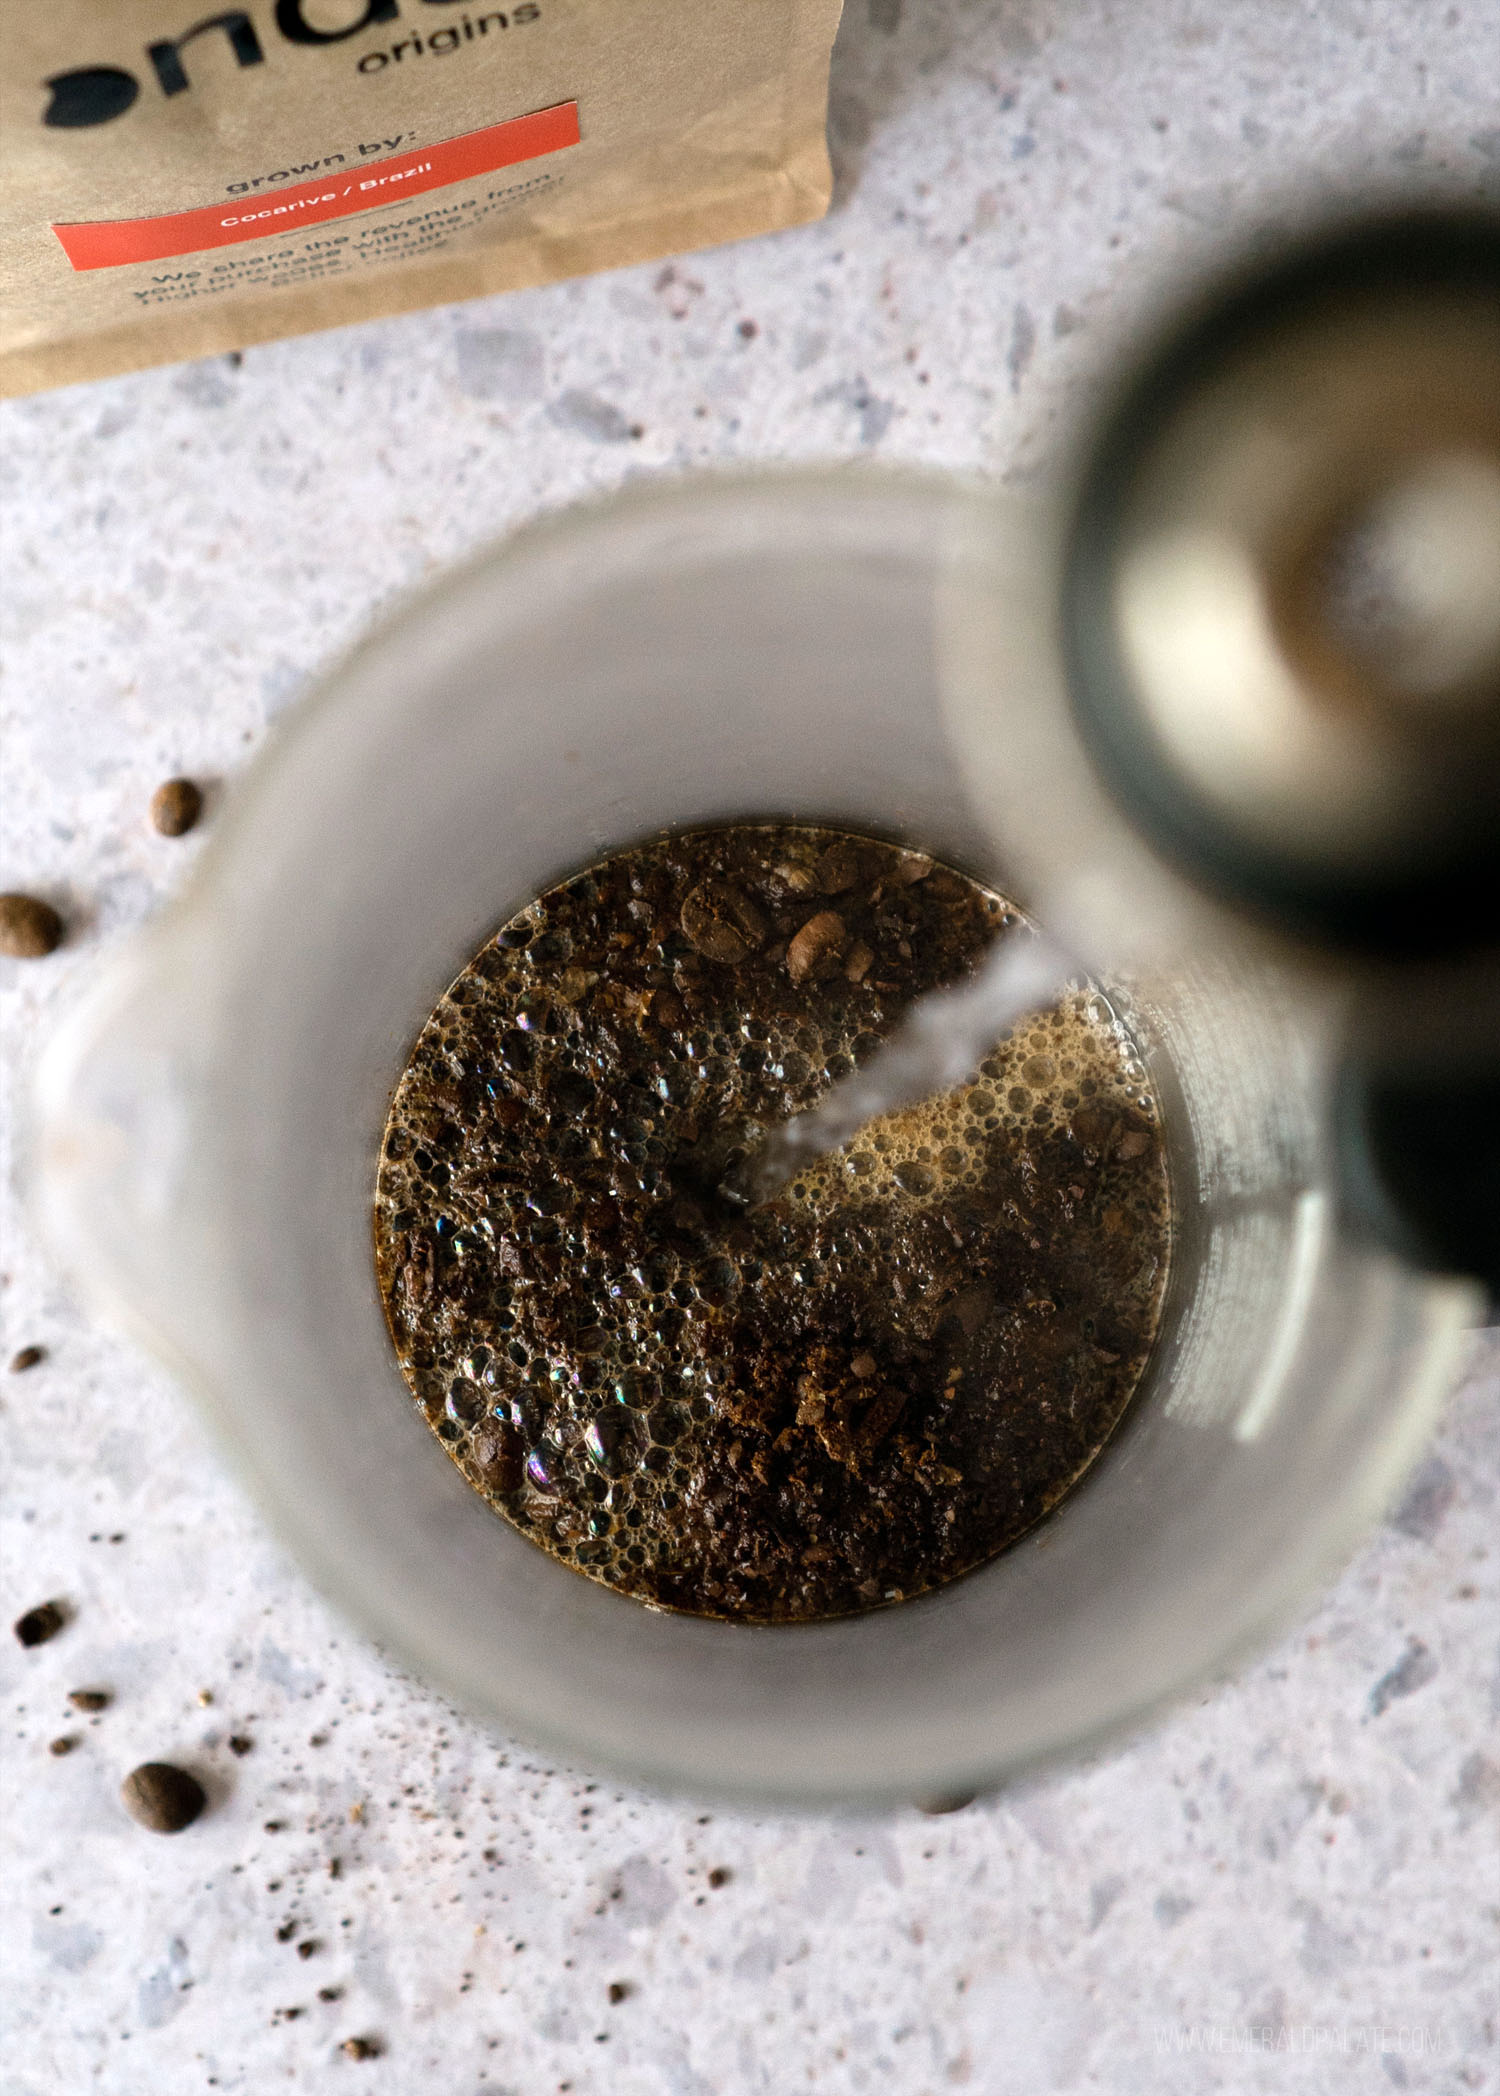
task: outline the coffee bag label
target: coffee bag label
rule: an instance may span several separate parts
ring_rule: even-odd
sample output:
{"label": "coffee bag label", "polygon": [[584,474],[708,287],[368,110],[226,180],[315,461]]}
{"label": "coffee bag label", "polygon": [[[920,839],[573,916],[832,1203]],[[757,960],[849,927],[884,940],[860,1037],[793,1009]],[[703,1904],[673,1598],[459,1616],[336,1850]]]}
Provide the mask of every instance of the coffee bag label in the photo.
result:
{"label": "coffee bag label", "polygon": [[53,225],[53,229],[75,271],[169,258],[245,242],[290,229],[274,222],[284,218],[299,227],[338,219],[431,191],[579,144],[577,103],[567,103],[397,157],[337,172],[318,180],[202,208],[146,218]]}
{"label": "coffee bag label", "polygon": [[13,393],[648,258],[804,222],[826,209],[831,184],[824,137],[828,61],[840,0],[525,0],[505,9],[451,0],[267,0],[199,15],[190,0],[53,0],[8,22],[0,101],[0,269],[8,293],[0,320],[0,391]]}

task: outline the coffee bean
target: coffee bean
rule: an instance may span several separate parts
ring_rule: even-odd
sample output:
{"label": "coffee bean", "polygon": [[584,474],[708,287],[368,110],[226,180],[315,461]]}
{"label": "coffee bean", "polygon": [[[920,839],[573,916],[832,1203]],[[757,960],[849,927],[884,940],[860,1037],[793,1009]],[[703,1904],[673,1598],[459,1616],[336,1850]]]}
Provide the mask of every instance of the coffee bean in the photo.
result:
{"label": "coffee bean", "polygon": [[77,1742],[72,1736],[59,1736],[49,1742],[48,1752],[55,1757],[62,1757],[71,1753]]}
{"label": "coffee bean", "polygon": [[810,918],[789,942],[786,957],[787,972],[798,986],[810,978],[818,979],[830,971],[844,951],[847,935],[843,918],[831,911],[822,911]]}
{"label": "coffee bean", "polygon": [[236,1734],[230,1736],[227,1742],[230,1752],[238,1758],[242,1758],[253,1750],[254,1741],[250,1736],[242,1734]]}
{"label": "coffee bean", "polygon": [[37,1366],[46,1359],[46,1350],[38,1345],[28,1345],[17,1351],[12,1357],[9,1363],[9,1372],[13,1374],[25,1373]]}
{"label": "coffee bean", "polygon": [[710,1870],[707,1875],[707,1884],[714,1889],[719,1889],[730,1882],[733,1874],[727,1867],[719,1866]]}
{"label": "coffee bean", "polygon": [[150,811],[152,824],[161,835],[174,838],[184,835],[196,825],[202,812],[203,797],[200,789],[193,780],[178,776],[165,782],[157,788],[151,800]]}
{"label": "coffee bean", "polygon": [[818,892],[827,895],[835,895],[846,891],[854,886],[860,876],[860,856],[853,843],[840,839],[820,854],[813,868],[813,879]]}
{"label": "coffee bean", "polygon": [[340,2049],[347,2058],[354,2061],[362,2061],[379,2057],[383,2050],[380,2041],[372,2037],[356,2036],[343,2041]]}
{"label": "coffee bean", "polygon": [[54,1601],[47,1601],[22,1614],[13,1625],[14,1635],[24,1647],[33,1647],[49,1641],[63,1628],[67,1618],[63,1605]]}
{"label": "coffee bean", "polygon": [[657,1024],[664,1028],[676,1030],[684,1023],[685,1013],[681,999],[670,991],[660,991],[651,1000],[650,1017]]}
{"label": "coffee bean", "polygon": [[0,895],[0,954],[15,958],[40,958],[52,953],[64,937],[63,921],[55,909],[43,900],[23,893],[7,892]]}
{"label": "coffee bean", "polygon": [[757,908],[743,892],[721,879],[707,878],[690,891],[683,901],[680,919],[683,934],[698,951],[709,959],[728,964],[739,963],[763,945],[767,934],[766,922]]}
{"label": "coffee bean", "polygon": [[127,1811],[143,1827],[159,1833],[172,1833],[184,1829],[199,1817],[207,1801],[202,1787],[191,1774],[171,1764],[150,1761],[139,1766],[128,1775],[121,1786],[121,1796]]}
{"label": "coffee bean", "polygon": [[607,1998],[612,2005],[617,2005],[628,1999],[634,1990],[630,1982],[626,1981],[611,1981],[607,1989]]}
{"label": "coffee bean", "polygon": [[67,1699],[74,1708],[84,1713],[97,1713],[108,1707],[111,1701],[110,1692],[101,1690],[77,1689],[68,1693]]}
{"label": "coffee bean", "polygon": [[476,1435],[472,1444],[473,1457],[483,1476],[487,1488],[509,1493],[519,1488],[524,1470],[526,1449],[521,1437],[513,1425],[498,1420],[492,1427]]}

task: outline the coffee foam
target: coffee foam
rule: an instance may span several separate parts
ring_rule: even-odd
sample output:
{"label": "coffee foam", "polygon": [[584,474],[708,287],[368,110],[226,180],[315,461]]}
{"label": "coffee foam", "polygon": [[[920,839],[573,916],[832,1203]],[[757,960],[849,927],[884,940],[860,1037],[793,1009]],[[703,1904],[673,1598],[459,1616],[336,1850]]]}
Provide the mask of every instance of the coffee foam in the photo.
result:
{"label": "coffee foam", "polygon": [[844,1148],[811,1161],[797,1173],[784,1194],[790,1202],[813,1213],[827,1212],[854,1197],[909,1207],[937,1206],[961,1188],[978,1189],[984,1176],[981,1155],[984,1144],[1002,1130],[1014,1137],[1066,1126],[1070,1115],[1084,1103],[1153,1118],[1156,1110],[1132,1041],[1105,997],[1094,988],[1078,987],[1066,991],[1055,1005],[1014,1027],[985,1059],[974,1078],[930,1100],[871,1120]]}

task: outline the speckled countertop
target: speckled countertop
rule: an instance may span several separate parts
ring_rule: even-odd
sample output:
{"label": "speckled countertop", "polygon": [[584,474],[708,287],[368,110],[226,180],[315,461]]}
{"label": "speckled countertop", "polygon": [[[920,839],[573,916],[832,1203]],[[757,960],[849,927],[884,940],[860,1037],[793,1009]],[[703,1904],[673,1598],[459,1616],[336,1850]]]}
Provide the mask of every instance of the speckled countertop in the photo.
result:
{"label": "speckled countertop", "polygon": [[[335,1621],[275,1546],[165,1377],[80,1319],[31,1240],[7,1171],[0,1346],[44,1345],[42,1365],[1,1381],[7,1614],[56,1594],[74,1615],[46,1646],[2,1645],[9,1859],[0,1952],[0,2096],[361,2088],[373,2096],[714,2096],[1267,2090],[1497,2089],[1496,1974],[1495,1348],[1486,1348],[1397,1513],[1281,1648],[1126,1748],[944,1817],[755,1819],[654,1799],[492,1738]],[[6,634],[0,885],[41,888],[66,910],[73,936],[53,961],[2,968],[7,1095],[60,999],[185,876],[197,846],[154,837],[143,817],[154,784],[187,769],[229,793],[272,717],[398,593],[539,508],[700,461],[869,454],[1024,477],[1044,471],[1121,330],[1174,270],[1282,208],[1300,176],[1334,190],[1500,181],[1491,8],[1372,0],[853,0],[834,68],[837,205],[825,225],[740,248],[72,390],[3,410]],[[116,1803],[121,1773],[155,1755],[199,1771],[212,1809],[173,1842],[139,1832]],[[108,1710],[80,1717],[66,1691],[108,1685]]]}

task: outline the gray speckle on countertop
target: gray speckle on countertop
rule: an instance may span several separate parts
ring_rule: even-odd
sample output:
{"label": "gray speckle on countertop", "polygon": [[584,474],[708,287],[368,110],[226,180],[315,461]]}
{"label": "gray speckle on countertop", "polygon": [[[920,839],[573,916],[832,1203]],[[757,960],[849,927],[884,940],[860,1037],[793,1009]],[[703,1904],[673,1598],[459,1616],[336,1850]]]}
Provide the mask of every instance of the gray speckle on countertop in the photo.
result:
{"label": "gray speckle on countertop", "polygon": [[[333,1617],[275,1546],[167,1379],[78,1316],[27,1233],[7,1147],[0,1354],[44,1344],[46,1362],[0,1386],[9,1613],[56,1595],[73,1613],[49,1644],[1,1649],[11,1825],[0,1977],[2,2096],[353,2088],[378,2096],[950,2096],[1499,2089],[1494,1992],[1500,1685],[1495,1649],[1496,1349],[1487,1343],[1396,1514],[1281,1647],[1125,1747],[944,1816],[752,1818],[649,1797],[493,1737],[397,1671]],[[168,842],[146,820],[153,787],[180,772],[232,789],[272,718],[394,598],[513,524],[589,492],[710,462],[861,455],[1037,479],[1160,288],[1237,236],[1296,213],[1299,195],[1499,185],[1491,9],[1360,0],[1137,0],[1131,7],[1070,0],[851,0],[834,74],[837,205],[825,224],[771,240],[57,393],[4,408],[5,640],[0,880],[55,900],[70,936],[54,959],[2,968],[3,1068],[24,1069],[57,1001],[180,882],[215,822]],[[176,1761],[208,1791],[203,1819],[169,1841],[141,1834],[118,1805],[120,1778],[141,1759]],[[66,1700],[80,1686],[113,1690],[107,1709],[81,1717]]]}

